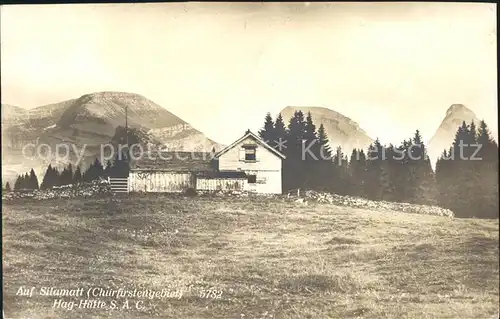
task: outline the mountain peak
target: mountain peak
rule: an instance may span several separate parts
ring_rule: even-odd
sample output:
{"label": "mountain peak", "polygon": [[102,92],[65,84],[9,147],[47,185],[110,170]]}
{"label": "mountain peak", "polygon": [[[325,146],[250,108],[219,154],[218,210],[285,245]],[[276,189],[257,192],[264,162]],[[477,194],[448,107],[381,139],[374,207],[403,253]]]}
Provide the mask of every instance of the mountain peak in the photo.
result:
{"label": "mountain peak", "polygon": [[292,116],[295,111],[302,111],[305,117],[309,111],[317,116],[332,118],[345,121],[358,128],[359,128],[359,124],[354,121],[350,118],[340,113],[326,107],[318,106],[287,106],[279,113],[286,114],[290,113]]}
{"label": "mountain peak", "polygon": [[81,101],[95,101],[114,100],[143,101],[147,99],[140,94],[124,92],[112,91],[102,91],[100,92],[96,92],[82,95],[79,99]]}
{"label": "mountain peak", "polygon": [[447,117],[453,114],[460,113],[468,112],[469,113],[473,113],[471,110],[464,105],[462,104],[453,104],[447,109],[446,114]]}
{"label": "mountain peak", "polygon": [[479,119],[474,112],[462,104],[453,104],[446,110],[446,115],[443,119],[440,125],[431,139],[428,144],[428,154],[431,158],[432,165],[434,165],[436,160],[442,153],[444,149],[449,149],[453,142],[457,129],[461,126],[464,121],[468,124],[471,122],[479,123]]}
{"label": "mountain peak", "polygon": [[138,97],[145,98],[139,94],[126,92],[114,91],[100,91],[98,92],[89,93],[82,96],[86,96],[105,97]]}
{"label": "mountain peak", "polygon": [[289,119],[293,116],[294,112],[299,110],[303,112],[305,117],[309,111],[317,129],[322,123],[324,127],[332,147],[341,146],[343,151],[347,154],[351,152],[353,148],[365,148],[374,140],[368,136],[364,130],[360,128],[359,124],[340,113],[326,107],[314,106],[287,106],[280,112],[285,122],[288,123]]}
{"label": "mountain peak", "polygon": [[[27,157],[22,155],[22,147],[31,143],[38,145],[48,145],[51,151],[57,148],[60,143],[76,146],[83,152],[82,166],[88,165],[88,161],[93,162],[101,153],[102,146],[110,142],[115,134],[117,126],[125,126],[125,110],[127,110],[127,126],[137,129],[142,141],[160,145],[170,150],[183,151],[209,151],[214,147],[221,150],[221,145],[208,138],[201,132],[192,127],[186,122],[154,102],[139,94],[122,92],[102,91],[82,95],[77,98],[52,104],[40,106],[29,110],[25,110],[11,105],[1,105],[2,113],[1,121],[2,137],[8,142],[2,144],[2,155],[9,155],[2,159],[2,178],[13,181],[19,171],[26,171],[32,168],[37,172],[43,171],[48,163],[48,159]],[[73,152],[65,159],[76,164]]]}

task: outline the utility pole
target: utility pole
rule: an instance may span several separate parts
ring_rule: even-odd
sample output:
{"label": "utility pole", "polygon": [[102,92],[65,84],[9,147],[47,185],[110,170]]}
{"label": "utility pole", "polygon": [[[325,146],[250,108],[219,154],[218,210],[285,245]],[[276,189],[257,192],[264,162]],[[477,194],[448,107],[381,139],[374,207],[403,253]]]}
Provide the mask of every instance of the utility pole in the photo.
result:
{"label": "utility pole", "polygon": [[128,131],[128,113],[127,115],[128,110],[128,106],[126,104],[125,109],[125,129],[126,137],[127,151],[129,146]]}

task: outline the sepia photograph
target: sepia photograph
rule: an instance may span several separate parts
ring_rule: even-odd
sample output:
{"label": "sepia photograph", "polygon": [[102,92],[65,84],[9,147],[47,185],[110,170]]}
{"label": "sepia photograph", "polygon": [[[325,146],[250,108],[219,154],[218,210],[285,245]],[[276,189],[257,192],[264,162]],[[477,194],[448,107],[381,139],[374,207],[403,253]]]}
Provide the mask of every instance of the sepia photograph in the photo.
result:
{"label": "sepia photograph", "polygon": [[404,318],[491,319],[499,317],[499,192],[497,18],[497,3],[429,2],[184,2],[5,4],[0,6],[1,146],[3,319],[150,319],[187,319]]}

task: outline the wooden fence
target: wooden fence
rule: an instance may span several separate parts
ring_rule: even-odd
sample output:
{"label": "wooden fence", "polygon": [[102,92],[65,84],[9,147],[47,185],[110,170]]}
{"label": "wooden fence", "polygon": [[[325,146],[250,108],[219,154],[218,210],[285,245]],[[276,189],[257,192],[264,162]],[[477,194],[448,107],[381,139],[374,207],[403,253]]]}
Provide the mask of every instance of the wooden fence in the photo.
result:
{"label": "wooden fence", "polygon": [[232,179],[224,179],[212,178],[208,179],[204,178],[197,178],[196,183],[196,190],[207,191],[219,191],[217,190],[226,191],[244,191],[247,180],[246,178],[240,179],[242,178]]}
{"label": "wooden fence", "polygon": [[129,191],[128,179],[127,177],[123,178],[121,177],[110,177],[109,179],[111,191],[115,193],[128,193]]}

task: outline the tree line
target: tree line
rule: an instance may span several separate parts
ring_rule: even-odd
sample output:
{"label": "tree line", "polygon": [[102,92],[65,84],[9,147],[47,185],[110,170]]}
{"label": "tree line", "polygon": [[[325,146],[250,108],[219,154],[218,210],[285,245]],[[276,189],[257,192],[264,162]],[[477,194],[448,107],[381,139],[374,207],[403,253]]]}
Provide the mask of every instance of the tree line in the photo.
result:
{"label": "tree line", "polygon": [[[32,168],[29,173],[18,175],[14,185],[14,191],[23,190],[48,189],[58,186],[69,185],[74,185],[115,176],[124,176],[124,171],[128,173],[126,160],[121,158],[115,157],[114,161],[108,160],[105,166],[102,165],[98,158],[82,173],[81,168],[77,165],[75,169],[71,163],[70,163],[61,170],[49,164],[45,172],[42,182],[39,184],[37,176]],[[12,191],[10,184],[7,182],[5,186],[5,191]]]}
{"label": "tree line", "polygon": [[472,216],[480,218],[499,217],[498,188],[498,145],[494,140],[485,122],[481,121],[477,129],[474,121],[467,125],[464,121],[457,131],[453,143],[448,150],[444,150],[436,164],[436,183],[441,205],[452,210],[459,216]]}
{"label": "tree line", "polygon": [[[108,160],[104,166],[97,158],[83,173],[79,166],[75,167],[70,163],[61,170],[49,164],[46,170],[41,184],[39,184],[38,179],[32,168],[29,173],[18,175],[14,185],[14,190],[24,190],[47,189],[57,186],[69,185],[73,184],[75,185],[84,182],[90,182],[101,178],[114,177],[123,177],[128,176],[129,168],[127,149],[124,149],[121,154],[116,153],[113,160]],[[112,144],[118,149],[118,144],[123,144],[127,137],[125,127],[119,126],[115,129],[115,133],[111,140]],[[140,138],[137,129],[128,129],[128,140],[129,144],[140,143]],[[5,186],[5,191],[11,191],[12,189],[8,181]]]}
{"label": "tree line", "polygon": [[[284,191],[300,188],[331,192],[343,195],[359,196],[369,199],[441,206],[452,210],[458,217],[498,217],[498,146],[492,138],[484,121],[480,121],[480,127],[477,132],[474,123],[467,124],[464,122],[457,132],[454,143],[437,162],[434,173],[420,131],[416,130],[413,136],[403,141],[398,145],[383,145],[378,138],[365,150],[357,149],[346,155],[340,146],[334,149],[329,148],[330,142],[322,123],[317,130],[310,113],[305,116],[302,111],[296,111],[286,126],[280,113],[274,122],[271,113],[266,114],[263,127],[259,132],[259,136],[270,146],[283,153],[286,157],[283,163],[283,187]],[[481,145],[477,155],[473,153],[477,145]],[[451,161],[450,152],[456,155]],[[473,155],[483,160],[474,160]],[[459,146],[461,142],[469,146]]]}
{"label": "tree line", "polygon": [[[32,168],[29,172],[18,176],[14,184],[14,190],[27,189],[37,189],[39,188],[39,184],[38,179],[33,169]],[[6,191],[11,191],[11,187],[9,183],[10,182],[7,182],[5,188]]]}

